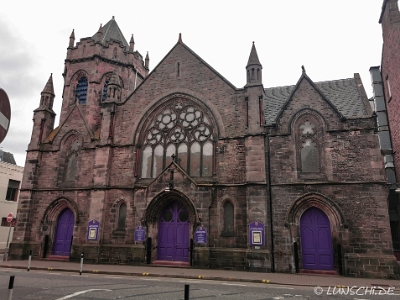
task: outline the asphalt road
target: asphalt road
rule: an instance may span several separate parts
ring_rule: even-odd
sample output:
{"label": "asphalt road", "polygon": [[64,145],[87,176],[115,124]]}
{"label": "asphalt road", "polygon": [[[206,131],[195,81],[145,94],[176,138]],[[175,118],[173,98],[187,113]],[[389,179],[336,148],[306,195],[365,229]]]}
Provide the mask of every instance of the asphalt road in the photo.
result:
{"label": "asphalt road", "polygon": [[[379,299],[383,300],[390,299],[400,299],[396,291],[390,295],[366,295],[364,290],[359,290],[357,294],[351,295],[337,294],[332,290],[316,290],[312,287],[306,287],[251,283],[230,282],[203,280],[190,280],[170,278],[140,277],[117,276],[89,274],[83,274],[63,272],[41,271],[30,271],[14,269],[0,269],[0,300],[8,300],[9,292],[8,288],[10,276],[14,275],[14,287],[11,300],[39,299],[44,300],[99,300],[110,299],[171,300],[184,299],[184,293],[185,285],[189,285],[189,299],[224,299],[241,300],[254,299],[258,300],[287,299],[297,300],[310,299],[350,299],[354,300],[367,299]],[[379,290],[373,290],[374,294]]]}

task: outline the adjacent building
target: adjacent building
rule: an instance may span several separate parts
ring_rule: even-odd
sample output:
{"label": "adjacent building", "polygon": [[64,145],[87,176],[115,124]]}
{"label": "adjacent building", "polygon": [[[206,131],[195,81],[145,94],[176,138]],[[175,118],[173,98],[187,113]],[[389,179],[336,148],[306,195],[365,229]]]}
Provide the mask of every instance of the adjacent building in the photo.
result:
{"label": "adjacent building", "polygon": [[[7,240],[12,241],[12,239],[15,223],[15,217],[17,213],[20,185],[22,181],[23,171],[23,167],[17,166],[13,154],[2,150],[0,150],[0,215],[1,219],[0,234],[0,251],[4,251],[7,246]],[[13,213],[14,219],[11,223],[12,228],[10,232],[10,222],[7,222],[7,216],[9,213]]]}
{"label": "adjacent building", "polygon": [[38,107],[33,113],[33,130],[27,153],[16,228],[11,248],[11,259],[25,259],[31,250],[36,257],[77,260],[83,251],[86,260],[95,262],[173,264],[197,267],[272,272],[327,272],[352,276],[393,277],[397,264],[393,253],[387,202],[387,184],[380,150],[375,117],[358,74],[344,79],[315,82],[308,76],[304,67],[294,67],[293,72],[299,71],[299,80],[288,86],[270,87],[263,80],[263,70],[255,45],[251,45],[243,87],[235,87],[179,38],[175,45],[150,73],[148,53],[145,58],[136,50],[133,35],[128,44],[114,17],[92,36],[75,43],[75,32],[70,36],[65,63],[60,124],[55,128],[53,105],[55,94],[51,75],[38,100]]}
{"label": "adjacent building", "polygon": [[382,32],[383,42],[381,66],[372,67],[370,69],[374,94],[373,100],[377,118],[378,133],[381,147],[381,151],[384,157],[384,162],[389,190],[388,199],[390,221],[394,252],[400,261],[400,190],[398,182],[400,175],[400,81],[400,14],[397,0],[384,0],[379,21],[382,27]]}

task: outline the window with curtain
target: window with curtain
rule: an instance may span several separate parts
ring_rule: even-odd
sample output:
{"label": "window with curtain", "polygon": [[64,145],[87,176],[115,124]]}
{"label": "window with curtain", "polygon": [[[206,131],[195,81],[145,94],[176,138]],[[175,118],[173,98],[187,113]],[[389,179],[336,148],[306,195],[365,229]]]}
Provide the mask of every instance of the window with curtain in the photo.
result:
{"label": "window with curtain", "polygon": [[174,159],[190,175],[194,177],[205,177],[212,176],[213,170],[213,161],[215,136],[213,127],[209,117],[197,106],[189,101],[185,100],[185,102],[172,103],[164,106],[154,114],[145,130],[142,150],[141,173],[141,178],[155,178]]}

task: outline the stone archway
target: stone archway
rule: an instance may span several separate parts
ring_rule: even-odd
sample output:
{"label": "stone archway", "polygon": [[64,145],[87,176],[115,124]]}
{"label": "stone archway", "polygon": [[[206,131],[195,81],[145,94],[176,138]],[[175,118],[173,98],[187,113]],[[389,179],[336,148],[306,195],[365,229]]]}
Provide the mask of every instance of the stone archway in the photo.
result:
{"label": "stone archway", "polygon": [[[344,218],[338,206],[330,198],[318,193],[310,193],[302,196],[295,201],[288,211],[286,220],[291,235],[292,241],[299,245],[299,267],[303,269],[320,270],[333,270],[338,266],[335,264],[336,246],[341,243],[341,233],[343,233],[344,223]],[[321,259],[324,261],[320,264]]]}
{"label": "stone archway", "polygon": [[148,229],[148,237],[152,239],[152,249],[154,249],[151,254],[152,261],[156,260],[161,261],[169,261],[189,263],[189,255],[190,241],[193,237],[193,229],[199,222],[198,215],[196,210],[192,201],[184,195],[176,190],[162,193],[153,199],[148,206],[144,215],[144,221]]}
{"label": "stone archway", "polygon": [[53,201],[47,208],[41,221],[42,224],[41,229],[41,235],[43,236],[42,253],[44,258],[49,254],[65,256],[70,256],[70,248],[72,241],[75,225],[79,223],[79,218],[77,205],[71,200],[64,198],[60,198]]}

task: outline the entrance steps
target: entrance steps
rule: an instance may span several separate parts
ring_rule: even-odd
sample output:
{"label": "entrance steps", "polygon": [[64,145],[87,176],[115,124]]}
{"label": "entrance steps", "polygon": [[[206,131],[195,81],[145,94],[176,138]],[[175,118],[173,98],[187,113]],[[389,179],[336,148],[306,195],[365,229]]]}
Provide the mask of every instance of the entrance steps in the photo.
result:
{"label": "entrance steps", "polygon": [[320,275],[338,275],[338,272],[335,270],[317,270],[301,269],[300,272],[302,274],[308,274],[313,275],[311,274]]}
{"label": "entrance steps", "polygon": [[69,256],[53,255],[49,255],[45,258],[41,258],[41,260],[56,261],[69,261]]}
{"label": "entrance steps", "polygon": [[152,265],[159,266],[176,267],[182,268],[183,267],[190,267],[190,266],[189,262],[175,261],[174,261],[156,260],[152,262]]}

